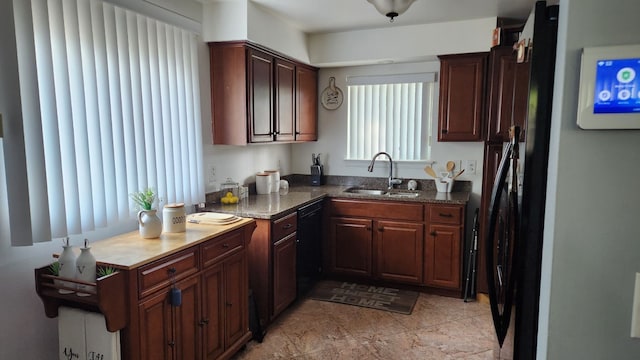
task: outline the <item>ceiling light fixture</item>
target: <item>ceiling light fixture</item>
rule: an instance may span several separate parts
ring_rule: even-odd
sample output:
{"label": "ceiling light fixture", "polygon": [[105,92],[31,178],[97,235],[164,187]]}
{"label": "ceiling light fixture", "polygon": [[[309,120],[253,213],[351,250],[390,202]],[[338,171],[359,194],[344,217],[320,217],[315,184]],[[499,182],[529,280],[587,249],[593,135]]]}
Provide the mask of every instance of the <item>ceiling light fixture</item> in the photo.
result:
{"label": "ceiling light fixture", "polygon": [[370,3],[382,14],[390,18],[390,22],[393,22],[395,17],[400,15],[406,11],[415,0],[366,0]]}

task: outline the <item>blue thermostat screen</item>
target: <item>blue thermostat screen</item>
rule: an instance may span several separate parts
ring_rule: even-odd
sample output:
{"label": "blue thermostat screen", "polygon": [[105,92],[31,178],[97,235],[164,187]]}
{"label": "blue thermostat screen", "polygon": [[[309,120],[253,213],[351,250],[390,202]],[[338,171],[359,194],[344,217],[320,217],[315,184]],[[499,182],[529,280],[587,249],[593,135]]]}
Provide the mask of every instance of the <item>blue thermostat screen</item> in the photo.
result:
{"label": "blue thermostat screen", "polygon": [[630,59],[621,59],[599,60],[596,63],[595,89],[593,113],[640,113],[640,58],[632,58]]}

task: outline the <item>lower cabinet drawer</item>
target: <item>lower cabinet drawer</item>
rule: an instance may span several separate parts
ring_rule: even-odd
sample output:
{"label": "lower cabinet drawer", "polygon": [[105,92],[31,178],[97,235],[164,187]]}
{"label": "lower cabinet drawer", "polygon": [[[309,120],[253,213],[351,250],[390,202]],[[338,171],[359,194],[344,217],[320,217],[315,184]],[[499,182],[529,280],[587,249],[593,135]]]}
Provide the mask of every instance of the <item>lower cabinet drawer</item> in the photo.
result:
{"label": "lower cabinet drawer", "polygon": [[236,231],[219,238],[212,240],[203,244],[201,248],[203,260],[203,269],[222,258],[238,251],[242,249],[244,245],[244,237],[242,232]]}
{"label": "lower cabinet drawer", "polygon": [[444,224],[451,224],[453,225],[462,224],[463,213],[464,211],[464,207],[459,205],[431,205],[431,204],[427,206],[427,224],[437,223]]}
{"label": "lower cabinet drawer", "polygon": [[274,220],[273,223],[272,237],[273,241],[277,241],[281,239],[290,234],[294,233],[297,229],[297,213],[293,213],[280,219]]}
{"label": "lower cabinet drawer", "polygon": [[139,297],[142,298],[162,288],[171,284],[172,280],[178,281],[195,273],[199,270],[198,265],[198,253],[197,249],[191,249],[177,253],[161,260],[156,261],[142,267],[138,271],[138,277]]}

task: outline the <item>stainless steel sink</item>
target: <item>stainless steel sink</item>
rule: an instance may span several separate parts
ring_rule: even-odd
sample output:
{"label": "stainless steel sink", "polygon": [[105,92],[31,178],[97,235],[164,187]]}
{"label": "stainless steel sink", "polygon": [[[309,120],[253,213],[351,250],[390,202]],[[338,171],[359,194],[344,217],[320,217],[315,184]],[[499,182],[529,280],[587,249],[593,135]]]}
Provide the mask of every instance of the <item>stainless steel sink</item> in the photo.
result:
{"label": "stainless steel sink", "polygon": [[393,191],[391,192],[386,193],[387,196],[401,198],[413,198],[418,196],[420,194],[416,192],[397,192]]}
{"label": "stainless steel sink", "polygon": [[419,192],[409,191],[395,190],[389,191],[381,189],[372,189],[356,187],[352,187],[343,191],[354,194],[373,195],[386,196],[396,198],[413,198],[419,196]]}
{"label": "stainless steel sink", "polygon": [[352,193],[360,194],[373,195],[382,195],[386,194],[387,190],[375,189],[354,188],[349,188],[345,190],[345,192]]}

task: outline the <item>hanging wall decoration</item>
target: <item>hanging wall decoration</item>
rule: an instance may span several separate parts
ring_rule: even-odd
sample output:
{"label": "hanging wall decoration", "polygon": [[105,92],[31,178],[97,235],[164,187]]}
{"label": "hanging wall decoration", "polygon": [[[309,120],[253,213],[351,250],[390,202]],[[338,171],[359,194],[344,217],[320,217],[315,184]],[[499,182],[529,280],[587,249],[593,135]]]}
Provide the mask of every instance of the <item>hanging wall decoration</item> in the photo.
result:
{"label": "hanging wall decoration", "polygon": [[335,86],[335,78],[330,76],[329,81],[329,87],[325,88],[321,95],[321,103],[325,109],[330,110],[334,110],[340,107],[343,101],[343,94],[341,89]]}

